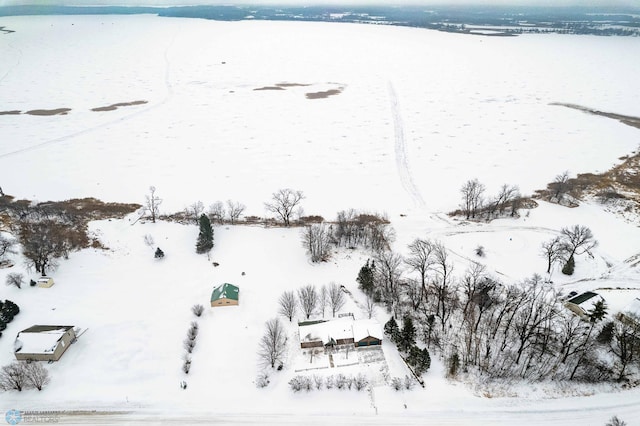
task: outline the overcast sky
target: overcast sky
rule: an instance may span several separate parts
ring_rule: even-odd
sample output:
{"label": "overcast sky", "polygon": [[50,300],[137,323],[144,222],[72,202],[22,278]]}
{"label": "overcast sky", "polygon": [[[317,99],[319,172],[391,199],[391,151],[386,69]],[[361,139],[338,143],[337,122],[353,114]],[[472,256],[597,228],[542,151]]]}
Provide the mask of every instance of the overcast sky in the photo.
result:
{"label": "overcast sky", "polygon": [[246,4],[312,5],[322,4],[341,5],[363,5],[372,4],[389,5],[412,4],[437,5],[519,5],[552,7],[577,5],[582,6],[600,6],[617,7],[621,6],[640,7],[640,0],[0,0],[0,6],[24,4],[76,5],[155,5],[159,6],[178,5],[200,5],[204,4],[219,5]]}

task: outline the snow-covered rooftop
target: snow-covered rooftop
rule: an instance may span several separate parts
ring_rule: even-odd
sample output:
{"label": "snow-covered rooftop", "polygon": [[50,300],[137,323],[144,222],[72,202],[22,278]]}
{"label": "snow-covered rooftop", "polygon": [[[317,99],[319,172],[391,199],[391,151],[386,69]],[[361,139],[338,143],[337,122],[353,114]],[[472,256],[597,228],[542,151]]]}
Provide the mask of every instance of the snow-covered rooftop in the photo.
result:
{"label": "snow-covered rooftop", "polygon": [[69,330],[70,326],[56,326],[56,328],[49,329],[48,327],[41,327],[44,329],[39,329],[35,326],[22,331],[17,335],[15,344],[16,352],[35,354],[52,354],[56,349],[62,336]]}
{"label": "snow-covered rooftop", "polygon": [[360,320],[354,321],[352,326],[353,332],[354,341],[359,341],[367,337],[374,337],[378,339],[383,339],[383,333],[382,328],[378,322],[369,318],[368,320]]}

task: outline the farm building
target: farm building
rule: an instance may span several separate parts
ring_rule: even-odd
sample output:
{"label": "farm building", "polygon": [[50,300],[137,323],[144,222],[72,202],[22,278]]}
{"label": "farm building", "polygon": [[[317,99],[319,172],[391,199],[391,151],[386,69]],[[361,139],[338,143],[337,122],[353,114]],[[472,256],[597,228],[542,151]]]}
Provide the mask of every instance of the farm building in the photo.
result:
{"label": "farm building", "polygon": [[211,307],[228,306],[233,306],[239,304],[239,288],[236,286],[228,283],[224,283],[213,290],[211,298]]}
{"label": "farm building", "polygon": [[565,302],[566,307],[577,315],[584,319],[588,318],[587,317],[587,313],[591,311],[596,303],[600,301],[604,301],[603,297],[596,293],[587,291],[572,298]]}
{"label": "farm building", "polygon": [[301,348],[322,347],[332,347],[338,345],[348,345],[360,346],[380,345],[382,340],[382,330],[380,326],[376,321],[370,320],[354,320],[352,316],[331,320],[312,321],[299,323],[299,335]]}
{"label": "farm building", "polygon": [[37,280],[37,287],[46,288],[52,287],[54,283],[54,281],[51,277],[43,276]]}
{"label": "farm building", "polygon": [[73,326],[41,325],[34,325],[18,333],[15,343],[15,356],[17,360],[52,361],[58,361],[63,354],[75,340],[76,336]]}

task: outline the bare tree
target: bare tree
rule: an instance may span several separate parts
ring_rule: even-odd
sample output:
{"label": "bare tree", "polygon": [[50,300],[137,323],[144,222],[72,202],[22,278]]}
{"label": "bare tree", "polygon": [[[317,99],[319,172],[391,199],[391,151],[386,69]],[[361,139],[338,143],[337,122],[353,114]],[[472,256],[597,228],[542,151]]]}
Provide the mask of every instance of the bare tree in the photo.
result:
{"label": "bare tree", "polygon": [[633,321],[620,321],[616,320],[609,323],[611,331],[609,338],[605,340],[609,347],[610,352],[615,356],[615,362],[614,367],[618,374],[617,379],[620,381],[626,378],[627,368],[633,361],[637,362],[640,355],[640,323]]}
{"label": "bare tree", "polygon": [[5,391],[12,390],[22,391],[24,389],[28,388],[29,384],[22,363],[18,362],[14,362],[6,366],[3,366],[0,372],[0,389]]}
{"label": "bare tree", "polygon": [[457,296],[457,283],[452,279],[453,268],[453,264],[449,261],[447,249],[441,243],[437,242],[434,245],[435,270],[436,275],[430,283],[430,291],[433,295],[436,303],[435,316],[440,319],[442,330],[444,332],[449,319],[455,308],[455,300]]}
{"label": "bare tree", "polygon": [[332,316],[335,317],[336,313],[344,306],[346,302],[344,294],[342,287],[334,282],[329,284],[328,293],[328,297],[329,305],[332,311]]}
{"label": "bare tree", "polygon": [[186,216],[191,218],[194,222],[196,224],[198,224],[199,219],[201,215],[204,211],[204,204],[200,201],[198,201],[185,208],[185,212]]}
{"label": "bare tree", "polygon": [[40,221],[22,221],[20,224],[20,238],[23,249],[23,254],[27,260],[27,266],[32,267],[43,275],[46,275],[47,270],[54,269],[57,265],[56,259],[68,255],[70,250],[80,248],[87,241],[83,241],[70,225],[65,224],[53,219],[45,219]]}
{"label": "bare tree", "polygon": [[265,203],[266,210],[275,214],[283,221],[286,227],[290,226],[291,217],[294,210],[304,198],[302,191],[285,188],[286,189],[281,189],[272,194],[271,202]]}
{"label": "bare tree", "polygon": [[9,273],[6,278],[6,285],[10,286],[14,286],[20,289],[24,281],[24,278],[22,274],[18,273]]}
{"label": "bare tree", "polygon": [[551,273],[551,269],[554,264],[560,262],[565,259],[565,254],[567,250],[567,246],[563,241],[561,237],[556,237],[542,244],[542,253],[545,257],[547,261],[547,274]]}
{"label": "bare tree", "polygon": [[270,319],[265,325],[266,327],[265,333],[261,339],[258,353],[259,357],[265,365],[269,365],[273,368],[275,368],[276,363],[282,363],[285,355],[287,347],[287,338],[284,328],[278,318]]}
{"label": "bare tree", "polygon": [[564,195],[569,189],[569,171],[565,171],[555,177],[553,182],[549,186],[554,192],[552,198],[556,199],[558,203],[561,201]]}
{"label": "bare tree", "polygon": [[153,223],[155,223],[156,219],[159,214],[159,207],[163,200],[156,195],[156,190],[155,186],[150,186],[149,190],[149,194],[146,195],[146,201],[145,206],[146,210],[150,215]]}
{"label": "bare tree", "polygon": [[227,200],[228,213],[231,223],[231,224],[235,224],[246,208],[245,205],[239,202],[235,202],[231,200]]}
{"label": "bare tree", "polygon": [[478,211],[481,207],[483,201],[482,197],[485,190],[485,186],[475,179],[466,182],[460,190],[463,199],[461,207],[467,219],[475,218]]}
{"label": "bare tree", "polygon": [[564,238],[564,242],[566,246],[567,256],[569,258],[575,255],[578,255],[586,253],[591,254],[591,250],[596,247],[598,243],[595,239],[590,228],[580,225],[573,225],[575,226],[562,228],[561,233]]}
{"label": "bare tree", "polygon": [[279,307],[280,305],[279,313],[284,316],[288,318],[291,323],[294,314],[295,315],[297,307],[297,302],[296,297],[293,291],[286,291],[281,294],[279,301]]}
{"label": "bare tree", "polygon": [[375,303],[373,299],[370,295],[366,295],[365,310],[367,314],[369,319],[371,319],[373,315],[375,308]]}
{"label": "bare tree", "polygon": [[15,248],[16,244],[16,240],[4,236],[0,234],[0,261],[2,261],[7,254],[15,254],[14,246]]}
{"label": "bare tree", "polygon": [[320,290],[318,301],[322,314],[323,319],[324,317],[324,313],[325,309],[329,302],[328,297],[328,293],[329,293],[326,285],[323,285]]}
{"label": "bare tree", "polygon": [[301,232],[303,244],[306,248],[312,262],[323,262],[328,260],[331,256],[331,235],[325,224],[313,224],[305,227]]}
{"label": "bare tree", "polygon": [[223,223],[226,213],[224,205],[221,201],[217,201],[209,207],[209,215],[212,221],[220,223]]}
{"label": "bare tree", "polygon": [[498,194],[493,201],[490,206],[490,216],[498,212],[501,216],[505,211],[507,206],[512,203],[515,198],[519,197],[519,190],[517,186],[511,186],[507,184],[503,184],[500,189]]}
{"label": "bare tree", "polygon": [[317,292],[315,286],[311,285],[308,285],[298,289],[298,298],[300,306],[303,312],[307,319],[311,316],[313,312],[316,308],[318,303],[318,297]]}
{"label": "bare tree", "polygon": [[396,305],[399,300],[400,292],[399,286],[401,279],[403,259],[399,254],[389,251],[384,251],[378,253],[375,257],[375,263],[376,269],[375,274],[375,278],[377,290],[385,300],[388,306],[392,307]]}
{"label": "bare tree", "polygon": [[23,367],[26,378],[26,382],[31,386],[35,388],[40,392],[50,381],[49,375],[48,371],[44,368],[40,362],[32,362],[30,363],[23,364]]}
{"label": "bare tree", "polygon": [[435,262],[434,245],[431,241],[419,239],[415,239],[409,246],[409,256],[404,261],[411,269],[419,274],[419,281],[421,288],[420,296],[418,300],[421,301],[426,296],[428,275],[433,268]]}

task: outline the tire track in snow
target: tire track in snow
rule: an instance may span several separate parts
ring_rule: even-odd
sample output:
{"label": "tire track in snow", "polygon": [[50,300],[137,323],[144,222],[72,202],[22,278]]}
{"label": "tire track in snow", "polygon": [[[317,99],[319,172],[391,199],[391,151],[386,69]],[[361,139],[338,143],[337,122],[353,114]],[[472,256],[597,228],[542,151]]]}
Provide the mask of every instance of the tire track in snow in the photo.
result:
{"label": "tire track in snow", "polygon": [[424,207],[425,203],[413,180],[410,170],[407,155],[403,124],[397,97],[393,84],[389,81],[388,88],[389,96],[391,104],[391,109],[393,117],[395,138],[394,147],[397,167],[402,186],[412,199],[415,205],[419,207]]}
{"label": "tire track in snow", "polygon": [[10,157],[19,154],[36,150],[51,145],[67,141],[76,137],[107,127],[130,120],[140,115],[145,114],[165,104],[173,95],[173,88],[169,78],[170,74],[170,61],[168,56],[168,52],[173,45],[176,35],[175,33],[173,37],[165,49],[164,54],[164,61],[165,65],[164,76],[164,80],[166,91],[165,97],[159,102],[148,107],[124,116],[75,132],[30,146],[2,154],[0,154],[0,159]]}

